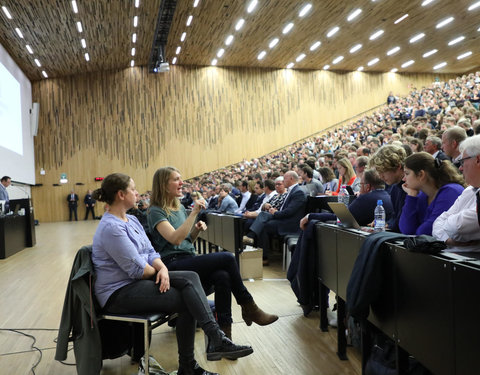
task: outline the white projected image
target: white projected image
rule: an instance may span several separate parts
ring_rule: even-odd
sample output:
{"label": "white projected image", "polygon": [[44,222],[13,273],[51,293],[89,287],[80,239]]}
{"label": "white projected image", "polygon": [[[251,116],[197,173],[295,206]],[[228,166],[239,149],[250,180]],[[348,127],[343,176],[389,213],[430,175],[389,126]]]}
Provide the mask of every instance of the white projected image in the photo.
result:
{"label": "white projected image", "polygon": [[23,155],[22,127],[21,114],[21,97],[20,84],[6,68],[0,62],[0,146],[8,149],[18,154]]}

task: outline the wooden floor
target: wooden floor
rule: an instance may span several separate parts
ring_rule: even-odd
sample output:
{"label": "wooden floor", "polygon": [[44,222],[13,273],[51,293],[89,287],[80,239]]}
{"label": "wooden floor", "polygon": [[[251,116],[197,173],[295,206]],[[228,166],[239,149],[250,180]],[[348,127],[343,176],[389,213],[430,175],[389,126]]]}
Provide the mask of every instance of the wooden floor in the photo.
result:
{"label": "wooden floor", "polygon": [[[76,250],[83,245],[91,243],[98,221],[77,222],[43,223],[36,227],[37,246],[28,248],[0,262],[0,374],[5,375],[33,374],[31,367],[40,360],[34,374],[42,375],[63,375],[76,374],[75,366],[62,364],[54,360],[55,343],[67,282]],[[195,359],[205,368],[223,375],[256,374],[274,375],[279,374],[314,375],[361,374],[358,351],[348,348],[349,361],[340,361],[336,355],[336,329],[332,329],[327,333],[320,332],[318,312],[313,312],[307,319],[303,315],[281,267],[280,259],[264,269],[264,279],[245,283],[259,305],[267,311],[277,313],[281,318],[275,323],[266,327],[253,326],[247,327],[241,318],[239,306],[233,306],[234,313],[233,337],[235,342],[251,344],[255,351],[251,356],[234,361],[224,360],[213,362],[206,361],[203,333],[197,330]],[[154,330],[151,353],[169,372],[177,369],[177,361],[175,332],[166,325]],[[128,355],[118,359],[104,361],[102,375],[128,375],[137,374],[137,366],[131,365]],[[35,337],[40,352],[31,348],[33,339],[8,330],[15,329]],[[71,365],[75,361],[72,350],[66,362]]]}

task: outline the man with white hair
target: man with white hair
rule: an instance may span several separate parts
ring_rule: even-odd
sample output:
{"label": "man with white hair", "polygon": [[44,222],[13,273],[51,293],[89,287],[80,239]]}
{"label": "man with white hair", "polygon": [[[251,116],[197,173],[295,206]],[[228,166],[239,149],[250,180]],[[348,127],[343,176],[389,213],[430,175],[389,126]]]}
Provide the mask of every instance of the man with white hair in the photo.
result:
{"label": "man with white hair", "polygon": [[448,251],[460,252],[471,251],[480,251],[480,228],[477,210],[477,200],[479,200],[480,186],[480,135],[476,135],[465,140],[461,143],[459,149],[462,156],[459,160],[460,168],[464,176],[465,180],[469,185],[457,199],[450,209],[439,216],[434,222],[433,227],[432,235],[438,239],[445,242],[448,246]]}

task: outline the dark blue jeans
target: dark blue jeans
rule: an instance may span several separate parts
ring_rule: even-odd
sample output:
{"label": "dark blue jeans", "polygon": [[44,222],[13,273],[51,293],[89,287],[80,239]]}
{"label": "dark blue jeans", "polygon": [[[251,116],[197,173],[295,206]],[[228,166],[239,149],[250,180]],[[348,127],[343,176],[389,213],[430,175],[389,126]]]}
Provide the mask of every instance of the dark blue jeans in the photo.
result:
{"label": "dark blue jeans", "polygon": [[239,305],[244,304],[254,299],[244,285],[235,258],[232,253],[226,252],[219,252],[196,256],[182,255],[165,259],[164,261],[170,271],[182,270],[195,271],[199,276],[204,290],[208,291],[213,285],[215,294],[215,310],[217,314],[218,324],[223,325],[232,323],[231,304],[232,299],[231,297],[232,293]]}
{"label": "dark blue jeans", "polygon": [[201,285],[198,275],[194,272],[180,271],[169,272],[171,289],[164,293],[160,293],[159,287],[154,280],[138,280],[115,291],[108,300],[103,310],[110,313],[125,314],[148,313],[178,313],[176,332],[180,364],[188,365],[194,358],[194,339],[197,320],[201,328],[206,332],[218,329],[218,326],[214,318]]}

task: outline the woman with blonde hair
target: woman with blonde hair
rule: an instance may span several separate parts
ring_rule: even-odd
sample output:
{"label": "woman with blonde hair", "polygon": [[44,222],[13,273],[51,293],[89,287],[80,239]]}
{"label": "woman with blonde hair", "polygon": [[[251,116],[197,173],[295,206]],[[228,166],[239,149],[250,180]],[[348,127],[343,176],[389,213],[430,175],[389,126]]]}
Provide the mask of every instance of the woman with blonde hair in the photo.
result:
{"label": "woman with blonde hair", "polygon": [[219,252],[197,256],[193,243],[196,239],[200,231],[204,231],[208,228],[203,221],[195,222],[200,209],[206,208],[203,200],[197,200],[192,211],[188,216],[179,199],[182,195],[182,187],[183,183],[179,171],[173,167],[165,167],[157,170],[154,175],[153,180],[151,203],[147,216],[153,246],[160,254],[164,263],[172,270],[184,270],[195,271],[199,276],[203,286],[207,290],[213,286],[215,291],[215,306],[219,325],[229,338],[231,335],[231,326],[232,322],[231,309],[231,295],[233,294],[242,311],[242,316],[248,327],[254,322],[260,325],[268,325],[277,320],[278,316],[263,312],[255,303],[253,298],[244,285],[235,258],[231,252]]}
{"label": "woman with blonde hair", "polygon": [[337,188],[333,195],[338,195],[342,185],[351,186],[353,191],[357,193],[360,189],[360,182],[357,178],[352,165],[348,158],[343,158],[337,161],[337,168],[339,172],[339,180]]}
{"label": "woman with blonde hair", "polygon": [[442,160],[435,158],[427,152],[419,152],[413,154],[405,159],[404,173],[405,171],[403,189],[407,194],[400,219],[399,226],[402,233],[419,235],[424,234],[431,235],[433,223],[437,217],[450,208],[458,197],[463,192],[465,185],[464,180],[462,176],[449,160]]}

